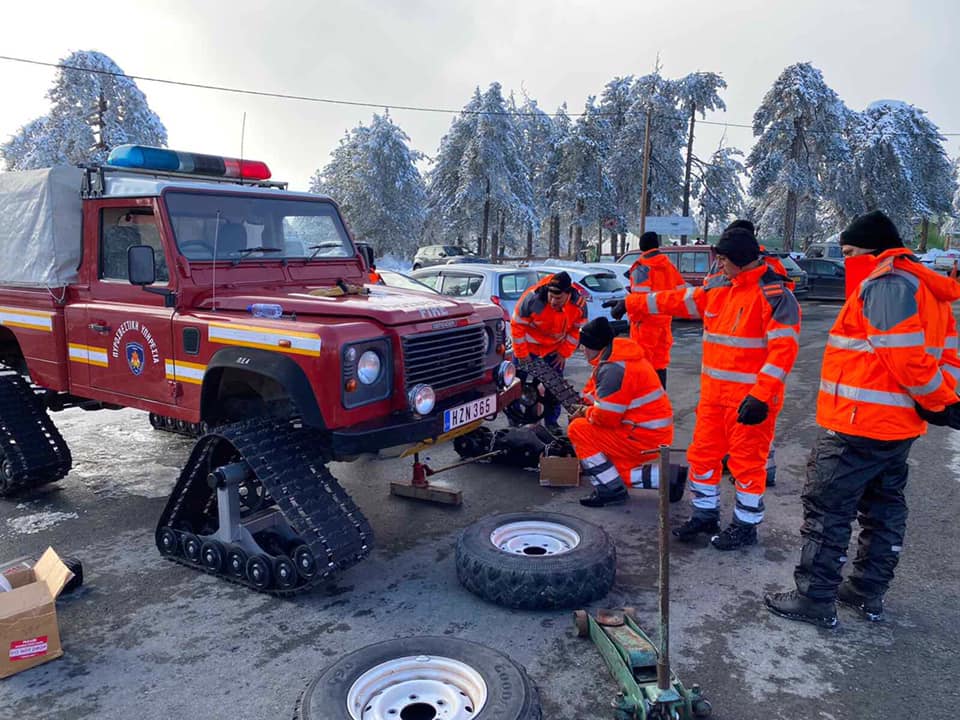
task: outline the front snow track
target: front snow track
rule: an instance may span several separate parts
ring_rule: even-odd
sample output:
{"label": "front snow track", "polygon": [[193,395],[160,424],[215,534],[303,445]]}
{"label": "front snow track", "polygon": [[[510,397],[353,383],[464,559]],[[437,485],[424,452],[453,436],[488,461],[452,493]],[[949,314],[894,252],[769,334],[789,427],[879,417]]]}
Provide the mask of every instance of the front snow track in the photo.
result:
{"label": "front snow track", "polygon": [[[329,471],[318,433],[289,421],[258,419],[219,427],[198,440],[172,492],[156,529],[156,544],[165,558],[272,595],[289,595],[306,591],[364,558],[372,548],[373,536],[369,522]],[[214,479],[236,474],[236,467],[243,470],[242,480],[217,484]]]}

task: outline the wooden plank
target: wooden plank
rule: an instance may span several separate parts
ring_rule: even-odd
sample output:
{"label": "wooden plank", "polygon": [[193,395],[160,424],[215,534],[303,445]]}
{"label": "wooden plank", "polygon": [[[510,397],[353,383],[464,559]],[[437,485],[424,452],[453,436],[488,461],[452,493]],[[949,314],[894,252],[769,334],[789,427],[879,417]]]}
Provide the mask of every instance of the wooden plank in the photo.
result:
{"label": "wooden plank", "polygon": [[435,485],[429,485],[425,487],[415,486],[409,483],[390,482],[390,494],[422,501],[458,506],[462,504],[462,491]]}

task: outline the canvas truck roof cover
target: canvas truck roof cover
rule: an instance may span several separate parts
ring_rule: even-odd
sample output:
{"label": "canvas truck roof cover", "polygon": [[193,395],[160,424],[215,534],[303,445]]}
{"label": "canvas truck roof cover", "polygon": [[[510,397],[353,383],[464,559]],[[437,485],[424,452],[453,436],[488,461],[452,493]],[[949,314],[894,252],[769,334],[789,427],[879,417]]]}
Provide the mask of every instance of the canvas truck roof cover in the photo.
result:
{"label": "canvas truck roof cover", "polygon": [[81,187],[82,169],[64,166],[30,171],[0,173],[0,284],[34,287],[61,287],[75,282],[82,251],[81,221],[82,215]]}

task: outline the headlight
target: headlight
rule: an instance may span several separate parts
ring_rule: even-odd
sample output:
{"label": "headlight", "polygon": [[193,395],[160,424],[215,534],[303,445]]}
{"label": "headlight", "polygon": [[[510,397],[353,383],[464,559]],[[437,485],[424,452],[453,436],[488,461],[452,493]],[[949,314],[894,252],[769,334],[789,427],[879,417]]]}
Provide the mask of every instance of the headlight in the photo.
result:
{"label": "headlight", "polygon": [[425,415],[430,413],[434,409],[436,398],[434,390],[428,385],[424,384],[416,384],[408,393],[408,402],[411,410],[420,415]]}
{"label": "headlight", "polygon": [[492,343],[491,340],[491,333],[489,329],[485,327],[483,330],[482,354],[485,355],[489,352],[490,347]]}
{"label": "headlight", "polygon": [[499,366],[497,372],[497,380],[502,389],[508,387],[513,383],[516,378],[516,367],[512,361],[504,361]]}
{"label": "headlight", "polygon": [[380,375],[381,369],[381,363],[379,355],[372,350],[368,350],[361,355],[357,364],[357,376],[360,382],[366,385],[370,385],[376,382]]}

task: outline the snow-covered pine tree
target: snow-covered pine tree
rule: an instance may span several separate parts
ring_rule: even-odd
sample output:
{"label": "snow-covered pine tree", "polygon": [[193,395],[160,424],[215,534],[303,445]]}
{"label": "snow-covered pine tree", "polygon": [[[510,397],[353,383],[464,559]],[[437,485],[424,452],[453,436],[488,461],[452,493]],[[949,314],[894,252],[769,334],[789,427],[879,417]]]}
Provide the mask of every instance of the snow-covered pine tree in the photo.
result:
{"label": "snow-covered pine tree", "polygon": [[[676,90],[681,109],[687,114],[689,127],[686,150],[683,189],[682,216],[689,216],[693,154],[694,131],[697,112],[704,119],[707,111],[726,110],[726,107],[718,92],[728,86],[719,74],[708,72],[694,72],[677,81]],[[681,237],[681,244],[686,244],[687,236]]]}
{"label": "snow-covered pine tree", "polygon": [[785,69],[764,97],[753,118],[753,132],[758,139],[746,161],[751,173],[750,191],[762,226],[770,230],[775,227],[782,228],[784,249],[792,249],[796,234],[803,234],[806,229],[797,224],[801,204],[816,206],[837,184],[836,175],[849,159],[850,155],[844,132],[849,119],[849,112],[835,92],[825,84],[821,72],[808,63],[798,63]]}
{"label": "snow-covered pine tree", "polygon": [[509,221],[524,227],[536,219],[528,168],[524,164],[515,116],[511,114],[503,96],[499,82],[493,82],[481,97],[480,112],[474,136],[466,143],[460,165],[460,174],[456,197],[457,205],[474,206],[479,203],[484,206],[482,244],[486,245],[487,231],[492,228],[489,256],[495,261],[502,253],[500,241],[502,227]]}
{"label": "snow-covered pine tree", "polygon": [[917,221],[921,223],[921,251],[925,251],[928,221],[950,211],[952,196],[958,191],[953,169],[944,147],[945,139],[923,110],[901,101],[883,100],[872,103],[860,116],[861,120],[850,140],[858,173],[864,212],[880,208],[891,217],[905,240],[911,240]]}
{"label": "snow-covered pine tree", "polygon": [[444,244],[463,243],[469,236],[479,237],[478,226],[482,214],[483,204],[458,203],[457,192],[460,185],[460,166],[467,143],[475,136],[481,102],[481,92],[477,87],[460,114],[451,121],[450,128],[441,140],[439,148],[426,175],[427,187],[427,216],[426,233],[433,244]]}
{"label": "snow-covered pine tree", "polygon": [[612,190],[612,211],[609,217],[615,224],[610,230],[614,238],[620,236],[620,248],[614,248],[612,254],[616,255],[625,251],[628,218],[633,215],[637,200],[632,191],[634,185],[632,176],[625,175],[623,166],[610,161],[610,155],[616,146],[618,138],[628,121],[629,113],[633,101],[632,90],[634,79],[632,75],[616,77],[607,83],[601,94],[598,111],[605,119],[607,158],[605,170],[610,179]]}
{"label": "snow-covered pine tree", "polygon": [[53,165],[105,161],[111,149],[126,142],[165,147],[168,133],[159,118],[149,107],[145,96],[131,78],[125,76],[119,66],[107,56],[95,51],[78,51],[62,59],[53,84],[47,94],[53,105],[48,115],[25,125],[0,149],[9,170],[22,170]]}
{"label": "snow-covered pine tree", "polygon": [[549,115],[540,109],[536,101],[525,94],[523,103],[518,112],[517,123],[523,160],[528,170],[530,183],[533,194],[533,207],[537,217],[525,227],[526,241],[524,253],[528,257],[537,252],[536,242],[542,222],[550,215],[559,161],[555,123]]}
{"label": "snow-covered pine tree", "polygon": [[738,148],[724,147],[722,142],[707,164],[696,160],[696,169],[693,173],[693,193],[698,199],[703,218],[703,241],[709,243],[709,229],[715,223],[724,223],[732,216],[741,214],[744,206],[743,191],[740,178],[746,170],[740,159],[744,155]]}
{"label": "snow-covered pine tree", "polygon": [[418,244],[424,221],[426,194],[424,182],[414,163],[422,156],[408,146],[409,138],[386,113],[379,115],[375,114],[369,126],[359,125],[348,133],[333,152],[330,163],[311,180],[311,191],[326,193],[338,201],[355,238],[372,245],[377,255],[412,256]]}

